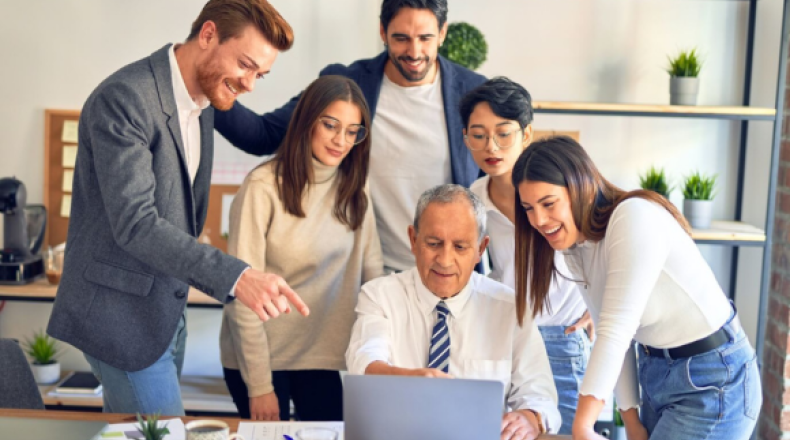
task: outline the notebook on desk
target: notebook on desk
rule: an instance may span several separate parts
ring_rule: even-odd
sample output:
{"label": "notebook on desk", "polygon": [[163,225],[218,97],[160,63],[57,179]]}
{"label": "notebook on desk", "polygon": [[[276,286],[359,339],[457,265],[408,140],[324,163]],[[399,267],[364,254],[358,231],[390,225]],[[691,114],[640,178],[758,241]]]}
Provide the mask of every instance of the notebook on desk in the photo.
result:
{"label": "notebook on desk", "polygon": [[54,388],[54,392],[58,394],[79,394],[98,395],[102,390],[102,385],[94,375],[90,372],[73,372],[65,378]]}
{"label": "notebook on desk", "polygon": [[357,376],[347,375],[344,381],[344,406],[345,440],[394,440],[413,439],[494,440],[499,439],[504,405],[503,396],[503,383],[495,381],[425,378],[398,376]]}
{"label": "notebook on desk", "polygon": [[101,438],[100,433],[109,425],[105,422],[93,421],[75,421],[40,419],[32,419],[0,417],[0,436],[4,439],[67,440],[97,440]]}

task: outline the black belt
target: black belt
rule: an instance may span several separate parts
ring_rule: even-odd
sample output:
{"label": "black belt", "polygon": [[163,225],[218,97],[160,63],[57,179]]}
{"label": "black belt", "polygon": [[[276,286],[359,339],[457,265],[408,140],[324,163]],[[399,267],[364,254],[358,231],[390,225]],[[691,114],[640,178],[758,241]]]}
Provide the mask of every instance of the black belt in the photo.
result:
{"label": "black belt", "polygon": [[729,336],[723,327],[707,337],[676,348],[666,349],[661,349],[640,344],[645,354],[655,357],[665,357],[664,352],[666,351],[672,359],[686,358],[701,354],[715,349],[729,341]]}

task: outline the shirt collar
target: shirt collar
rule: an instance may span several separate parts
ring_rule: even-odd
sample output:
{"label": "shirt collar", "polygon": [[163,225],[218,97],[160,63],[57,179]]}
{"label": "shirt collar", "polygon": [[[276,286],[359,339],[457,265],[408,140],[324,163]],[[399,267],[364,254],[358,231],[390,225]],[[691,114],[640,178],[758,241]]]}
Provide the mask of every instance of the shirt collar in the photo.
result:
{"label": "shirt collar", "polygon": [[174,96],[178,111],[190,112],[200,110],[207,108],[209,104],[209,100],[204,96],[199,97],[197,102],[191,98],[180,71],[175,54],[175,49],[176,45],[174,43],[168,50]]}
{"label": "shirt collar", "polygon": [[[434,294],[425,287],[422,281],[417,268],[412,268],[412,274],[418,301],[418,306],[424,315],[432,314],[438,303],[443,300]],[[456,295],[450,298],[444,300],[452,316],[456,318],[460,317],[471,296],[476,280],[476,273],[473,272],[467,285]]]}
{"label": "shirt collar", "polygon": [[495,213],[505,219],[509,224],[513,224],[505,215],[505,214],[500,211],[493,202],[490,197],[489,191],[490,177],[489,175],[485,175],[485,176],[481,178],[481,184],[482,190],[479,196],[485,207],[487,212],[491,212]]}

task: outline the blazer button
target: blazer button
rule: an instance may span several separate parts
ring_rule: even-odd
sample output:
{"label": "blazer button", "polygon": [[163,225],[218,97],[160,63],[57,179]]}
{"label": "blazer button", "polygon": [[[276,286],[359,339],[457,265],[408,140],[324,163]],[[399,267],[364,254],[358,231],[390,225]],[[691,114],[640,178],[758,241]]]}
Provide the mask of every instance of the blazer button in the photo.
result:
{"label": "blazer button", "polygon": [[176,298],[181,299],[185,298],[187,295],[187,291],[185,290],[180,290],[175,293]]}

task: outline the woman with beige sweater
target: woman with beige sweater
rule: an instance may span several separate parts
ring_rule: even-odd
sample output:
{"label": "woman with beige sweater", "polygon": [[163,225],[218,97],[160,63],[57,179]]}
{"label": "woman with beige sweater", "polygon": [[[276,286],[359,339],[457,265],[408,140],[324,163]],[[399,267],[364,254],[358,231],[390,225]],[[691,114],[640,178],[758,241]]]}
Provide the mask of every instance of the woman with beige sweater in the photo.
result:
{"label": "woman with beige sweater", "polygon": [[338,76],[323,76],[316,80],[304,91],[294,112],[285,137],[274,159],[257,167],[246,178],[231,206],[228,251],[257,269],[282,276],[310,307],[309,317],[285,316],[263,323],[251,309],[236,301],[225,305],[220,340],[222,361],[226,383],[242,417],[254,420],[288,420],[289,401],[293,400],[297,418],[305,421],[342,420],[342,386],[339,371],[345,369],[344,355],[355,318],[354,310],[361,284],[384,273],[372,204],[366,186],[370,149],[370,119],[368,106],[360,89],[351,79]]}

